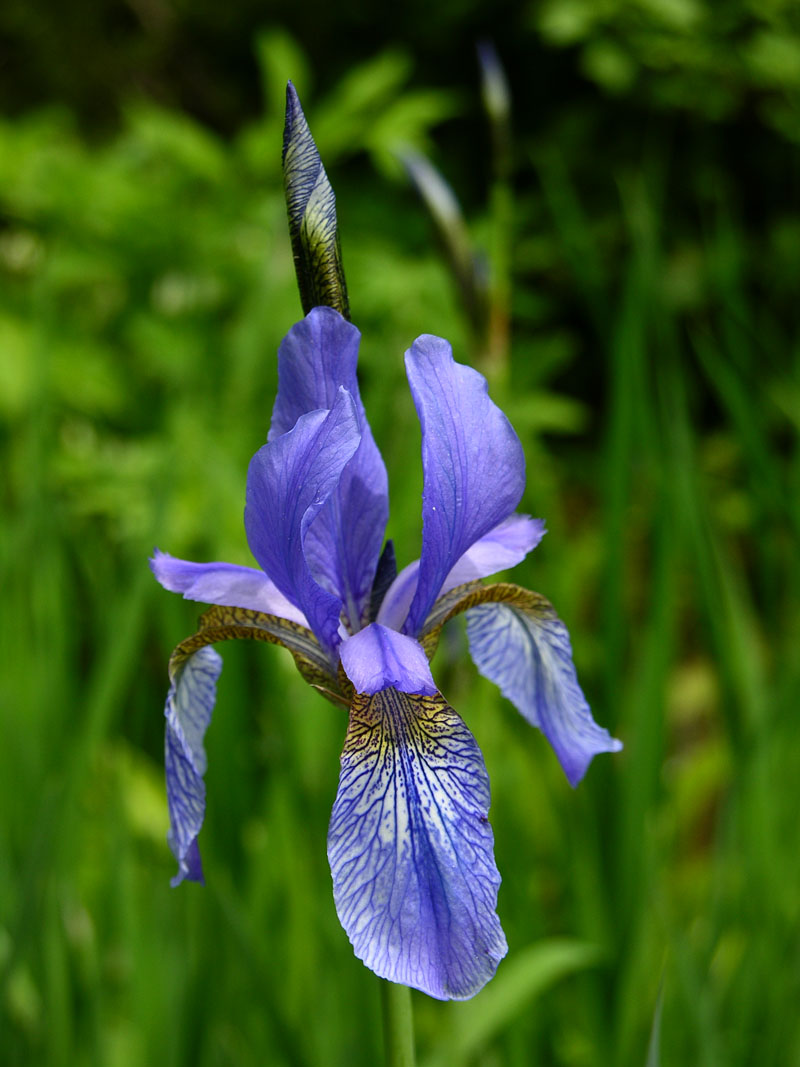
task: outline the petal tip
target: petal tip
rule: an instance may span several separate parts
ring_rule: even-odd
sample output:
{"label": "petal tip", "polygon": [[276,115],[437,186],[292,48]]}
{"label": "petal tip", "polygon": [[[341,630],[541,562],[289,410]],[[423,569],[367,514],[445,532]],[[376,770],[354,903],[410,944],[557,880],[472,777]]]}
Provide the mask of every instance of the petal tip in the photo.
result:
{"label": "petal tip", "polygon": [[162,587],[171,592],[180,591],[173,588],[174,582],[171,582],[168,572],[169,564],[174,558],[168,553],[164,552],[157,547],[154,547],[152,556],[148,558],[148,565],[155,579]]}
{"label": "petal tip", "polygon": [[576,788],[584,778],[595,756],[607,753],[611,754],[621,751],[624,747],[622,742],[610,736],[606,731],[602,730],[605,736],[588,750],[580,754],[573,751],[559,751],[556,747],[556,754],[567,778],[572,788]]}
{"label": "petal tip", "polygon": [[167,835],[168,843],[179,864],[178,870],[170,881],[170,887],[176,888],[185,881],[192,881],[205,886],[205,881],[199,849],[196,838],[192,840],[184,854],[180,856],[180,850],[174,840],[172,832]]}

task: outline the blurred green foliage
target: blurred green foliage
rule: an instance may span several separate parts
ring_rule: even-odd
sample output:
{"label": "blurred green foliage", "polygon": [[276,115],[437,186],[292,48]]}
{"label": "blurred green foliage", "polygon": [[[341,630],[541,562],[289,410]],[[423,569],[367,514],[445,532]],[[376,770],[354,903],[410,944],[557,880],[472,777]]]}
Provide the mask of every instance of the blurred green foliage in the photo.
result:
{"label": "blurred green foliage", "polygon": [[[353,318],[362,330],[361,391],[390,473],[393,535],[401,564],[419,553],[419,433],[402,370],[402,351],[422,331],[447,335],[462,358],[487,359],[396,156],[401,151],[431,154],[465,204],[469,238],[497,301],[510,291],[511,359],[493,372],[493,390],[523,437],[530,473],[524,509],[546,518],[550,533],[517,578],[551,598],[570,628],[580,676],[598,719],[626,742],[621,756],[600,758],[574,794],[544,743],[464,661],[457,627],[437,652],[436,678],[482,744],[492,782],[501,915],[512,950],[488,989],[466,1006],[415,999],[422,1064],[800,1064],[797,805],[800,596],[800,388],[795,280],[800,270],[800,222],[796,201],[797,32],[792,4],[576,2],[520,6],[504,29],[516,133],[512,173],[493,167],[473,70],[449,83],[417,77],[401,37],[356,63],[358,36],[325,67],[282,28],[257,36],[262,108],[225,133],[197,118],[216,91],[231,116],[248,80],[213,63],[194,115],[136,94],[120,75],[118,124],[100,140],[76,96],[0,122],[0,439],[2,446],[0,753],[0,1054],[3,1064],[374,1064],[381,1048],[376,982],[354,957],[334,915],[324,843],[345,723],[273,648],[226,647],[219,705],[209,736],[209,813],[202,840],[209,886],[170,890],[161,748],[167,652],[192,629],[198,609],[158,590],[144,563],[153,544],[187,558],[248,562],[242,522],[246,462],[264,440],[276,382],[275,347],[298,313],[279,171],[284,80],[295,80],[336,193]],[[432,22],[454,30],[450,48],[477,27],[479,11],[445,3]],[[432,31],[417,12],[424,71]],[[345,5],[331,34],[343,42],[351,13]],[[554,71],[559,94],[541,87]]]}
{"label": "blurred green foliage", "polygon": [[602,88],[614,94],[636,91],[662,108],[678,108],[711,120],[729,118],[752,106],[765,123],[797,143],[800,138],[796,93],[800,87],[800,11],[792,0],[725,2],[710,0],[549,0],[531,7],[531,18],[545,40],[558,47],[578,46],[582,71]]}

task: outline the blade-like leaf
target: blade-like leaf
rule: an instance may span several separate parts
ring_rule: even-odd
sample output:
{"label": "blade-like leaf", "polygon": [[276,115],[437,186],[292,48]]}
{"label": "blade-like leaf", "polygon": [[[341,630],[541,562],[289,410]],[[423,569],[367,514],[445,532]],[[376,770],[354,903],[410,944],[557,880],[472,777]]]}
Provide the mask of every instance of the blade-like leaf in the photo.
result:
{"label": "blade-like leaf", "polygon": [[499,971],[492,983],[467,1005],[453,1005],[449,1012],[451,1026],[425,1062],[423,1067],[440,1067],[469,1060],[498,1033],[504,1030],[512,1020],[548,989],[567,975],[597,965],[602,957],[601,951],[591,944],[563,939],[553,939],[537,943],[514,953]]}
{"label": "blade-like leaf", "polygon": [[660,1055],[661,1039],[661,1028],[664,990],[663,979],[659,990],[653,1018],[649,1042],[645,1067],[660,1067],[661,1059]]}

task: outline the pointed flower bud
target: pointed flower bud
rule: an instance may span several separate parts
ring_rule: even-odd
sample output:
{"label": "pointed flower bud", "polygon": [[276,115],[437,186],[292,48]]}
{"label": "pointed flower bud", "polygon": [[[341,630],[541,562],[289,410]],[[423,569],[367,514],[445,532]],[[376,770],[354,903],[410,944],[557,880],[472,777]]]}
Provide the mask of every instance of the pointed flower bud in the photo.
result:
{"label": "pointed flower bud", "polygon": [[287,86],[283,154],[284,181],[291,243],[301,301],[305,314],[317,306],[330,306],[349,319],[349,307],[338,233],[334,194],[306,120],[295,87],[289,82]]}

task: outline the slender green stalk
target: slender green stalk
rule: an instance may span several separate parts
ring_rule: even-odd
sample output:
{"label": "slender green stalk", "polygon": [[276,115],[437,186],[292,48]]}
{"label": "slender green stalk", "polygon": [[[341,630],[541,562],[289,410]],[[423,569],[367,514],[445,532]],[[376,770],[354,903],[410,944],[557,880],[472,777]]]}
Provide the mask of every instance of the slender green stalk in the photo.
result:
{"label": "slender green stalk", "polygon": [[416,1067],[413,1018],[410,988],[381,979],[381,996],[384,1032],[385,1060],[386,1067]]}
{"label": "slender green stalk", "polygon": [[494,387],[499,383],[505,388],[508,384],[510,347],[512,235],[514,206],[511,180],[513,164],[510,91],[502,65],[492,45],[485,41],[478,49],[481,72],[483,105],[489,121],[492,143],[492,179],[489,209],[490,222],[488,315],[486,319],[483,357],[485,361],[484,371]]}

